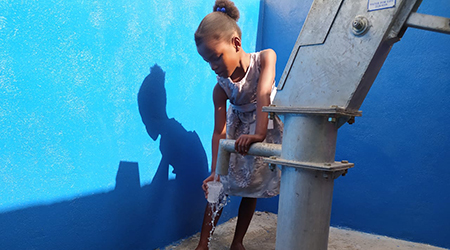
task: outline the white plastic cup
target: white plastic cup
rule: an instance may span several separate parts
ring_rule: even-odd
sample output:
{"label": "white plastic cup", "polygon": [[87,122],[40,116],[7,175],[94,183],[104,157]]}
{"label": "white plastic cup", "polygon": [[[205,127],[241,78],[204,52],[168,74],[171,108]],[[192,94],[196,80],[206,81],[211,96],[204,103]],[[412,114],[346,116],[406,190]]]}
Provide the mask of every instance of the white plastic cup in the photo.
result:
{"label": "white plastic cup", "polygon": [[208,194],[207,201],[210,203],[218,203],[219,201],[220,194],[222,193],[223,189],[223,185],[221,182],[215,181],[211,181],[207,183],[208,189]]}

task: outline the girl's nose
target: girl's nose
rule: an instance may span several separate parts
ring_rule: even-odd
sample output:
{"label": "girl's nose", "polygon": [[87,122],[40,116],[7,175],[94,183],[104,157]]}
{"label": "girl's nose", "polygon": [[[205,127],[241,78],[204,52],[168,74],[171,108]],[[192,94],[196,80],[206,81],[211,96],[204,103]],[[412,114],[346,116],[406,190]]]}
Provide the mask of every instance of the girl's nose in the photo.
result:
{"label": "girl's nose", "polygon": [[218,67],[218,65],[211,62],[210,61],[210,66],[213,71],[215,71]]}

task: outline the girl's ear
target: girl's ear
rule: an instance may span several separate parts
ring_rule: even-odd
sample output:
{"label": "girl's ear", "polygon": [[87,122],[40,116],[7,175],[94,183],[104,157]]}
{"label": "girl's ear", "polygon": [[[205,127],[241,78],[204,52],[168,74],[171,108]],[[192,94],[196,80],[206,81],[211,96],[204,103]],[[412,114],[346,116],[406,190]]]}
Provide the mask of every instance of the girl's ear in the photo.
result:
{"label": "girl's ear", "polygon": [[232,44],[234,47],[236,52],[240,51],[241,49],[241,40],[238,36],[234,36],[232,39]]}

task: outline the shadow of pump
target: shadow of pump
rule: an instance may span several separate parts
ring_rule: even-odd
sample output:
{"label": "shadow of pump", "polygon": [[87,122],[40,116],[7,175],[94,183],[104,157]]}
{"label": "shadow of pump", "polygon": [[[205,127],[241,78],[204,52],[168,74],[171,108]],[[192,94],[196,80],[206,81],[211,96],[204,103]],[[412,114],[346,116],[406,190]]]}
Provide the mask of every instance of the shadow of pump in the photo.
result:
{"label": "shadow of pump", "polygon": [[[164,73],[160,67],[156,65],[151,68],[151,73],[145,78],[138,95],[139,110],[150,137],[154,140],[160,135],[160,149],[162,158],[152,182],[148,185],[140,186],[138,163],[121,161],[117,173],[115,190],[108,192],[95,194],[53,204],[35,206],[0,214],[0,249],[43,249],[47,250],[58,249],[156,249],[200,231],[206,201],[200,184],[208,174],[206,153],[196,133],[187,131],[174,119],[169,119],[165,111],[166,101],[164,82]],[[176,176],[173,180],[168,179],[169,164],[173,167]]]}

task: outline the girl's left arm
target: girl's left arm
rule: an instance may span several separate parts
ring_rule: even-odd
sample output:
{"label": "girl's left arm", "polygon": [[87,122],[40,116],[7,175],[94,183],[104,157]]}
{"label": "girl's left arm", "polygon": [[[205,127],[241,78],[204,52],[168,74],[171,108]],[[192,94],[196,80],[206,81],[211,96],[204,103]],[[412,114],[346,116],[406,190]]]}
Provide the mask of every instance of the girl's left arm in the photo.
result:
{"label": "girl's left arm", "polygon": [[262,111],[262,107],[270,105],[270,97],[275,77],[276,53],[272,49],[268,49],[260,52],[261,62],[261,69],[257,89],[256,129],[254,135],[242,135],[236,140],[235,147],[236,151],[240,153],[245,155],[248,151],[249,148],[252,143],[264,141],[267,133],[268,119],[268,114]]}

